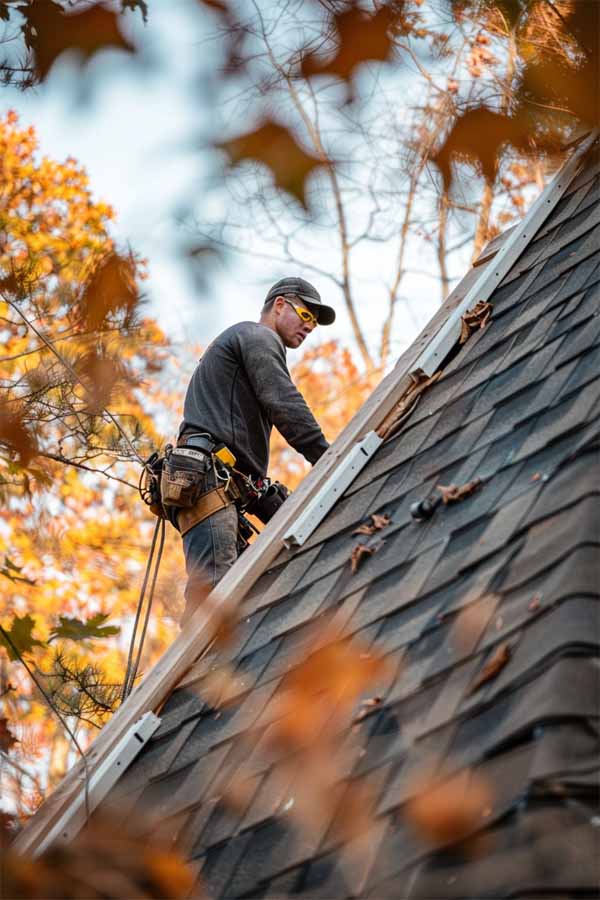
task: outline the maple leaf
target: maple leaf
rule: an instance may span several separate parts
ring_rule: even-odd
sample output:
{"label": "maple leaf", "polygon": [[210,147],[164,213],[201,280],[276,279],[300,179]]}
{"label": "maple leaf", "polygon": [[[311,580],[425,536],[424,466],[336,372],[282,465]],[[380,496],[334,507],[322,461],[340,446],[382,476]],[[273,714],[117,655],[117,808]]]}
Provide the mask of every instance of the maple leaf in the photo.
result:
{"label": "maple leaf", "polygon": [[18,660],[20,655],[30,652],[34,646],[45,646],[42,642],[33,637],[32,633],[36,623],[34,619],[28,614],[22,617],[15,616],[9,630],[5,629],[0,626],[0,646],[4,647],[8,655],[10,660],[14,661]]}
{"label": "maple leaf", "polygon": [[109,619],[109,614],[99,613],[84,621],[77,618],[62,616],[59,617],[60,624],[53,629],[49,639],[49,642],[58,638],[76,641],[80,641],[97,638],[106,638],[120,633],[120,627],[116,626],[104,626],[104,623]]}
{"label": "maple leaf", "polygon": [[369,545],[365,544],[359,544],[353,548],[351,556],[351,570],[352,574],[355,574],[365,558],[374,554],[383,546],[384,541],[380,541],[376,544]]}
{"label": "maple leaf", "polygon": [[499,161],[504,147],[509,145],[522,152],[526,151],[529,146],[530,131],[521,117],[513,117],[494,112],[486,107],[477,107],[467,111],[457,118],[449,133],[433,158],[440,170],[447,190],[452,180],[452,171],[451,164],[453,159],[466,160],[477,165],[488,182],[493,183],[496,177]]}
{"label": "maple leaf", "polygon": [[447,486],[437,485],[437,489],[440,493],[443,501],[445,505],[461,501],[475,492],[481,487],[482,483],[480,479],[476,478],[466,484],[459,486],[452,484]]}
{"label": "maple leaf", "polygon": [[8,721],[5,717],[0,717],[0,752],[8,753],[14,744],[18,743],[18,739],[11,732],[8,727]]}
{"label": "maple leaf", "polygon": [[306,180],[313,171],[326,164],[323,160],[303,150],[289,130],[268,118],[254,130],[216,146],[228,155],[232,167],[249,160],[254,160],[267,166],[271,171],[277,187],[295,196],[306,210],[307,206],[306,195]]}
{"label": "maple leaf", "polygon": [[484,667],[471,686],[466,696],[468,696],[474,693],[483,685],[497,676],[511,658],[512,652],[510,645],[506,642],[497,647],[495,651],[486,663]]}
{"label": "maple leaf", "polygon": [[392,522],[388,515],[373,514],[370,516],[371,522],[364,523],[351,533],[354,535],[363,534],[368,535],[372,535],[378,530],[380,530],[386,527]]}
{"label": "maple leaf", "polygon": [[368,14],[355,3],[351,3],[347,8],[331,17],[335,29],[337,49],[334,56],[328,61],[323,61],[318,54],[311,51],[304,55],[301,65],[301,73],[305,77],[323,74],[330,74],[349,82],[358,66],[367,61],[376,61],[383,62],[389,60],[393,53],[394,46],[392,34],[392,27],[398,18],[398,4],[383,5],[373,14]]}
{"label": "maple leaf", "polygon": [[67,14],[55,0],[30,0],[17,8],[25,20],[24,35],[27,46],[33,52],[36,75],[43,81],[47,76],[55,61],[65,50],[77,50],[86,61],[103,48],[114,47],[132,53],[135,49],[124,37],[119,26],[119,15],[98,3],[80,12]]}

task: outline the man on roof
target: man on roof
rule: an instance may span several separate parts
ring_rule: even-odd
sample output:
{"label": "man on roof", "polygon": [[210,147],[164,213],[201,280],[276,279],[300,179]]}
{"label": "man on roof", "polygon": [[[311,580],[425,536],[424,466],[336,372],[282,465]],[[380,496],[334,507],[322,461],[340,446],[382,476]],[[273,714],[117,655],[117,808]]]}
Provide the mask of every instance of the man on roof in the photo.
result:
{"label": "man on roof", "polygon": [[[268,292],[258,322],[244,321],[225,330],[208,347],[196,367],[187,390],[177,446],[165,462],[167,494],[171,477],[175,495],[192,505],[176,505],[172,517],[182,535],[188,579],[184,620],[194,611],[194,599],[202,583],[216,584],[233,564],[246,545],[247,523],[242,511],[250,512],[266,523],[287,496],[286,488],[267,479],[270,435],[274,425],[290,445],[314,465],[329,446],[316,419],[292,381],[286,362],[286,348],[298,349],[317,326],[333,324],[336,311],[324,304],[316,288],[301,277],[286,277],[274,284]],[[193,489],[181,492],[181,483],[194,481]]]}

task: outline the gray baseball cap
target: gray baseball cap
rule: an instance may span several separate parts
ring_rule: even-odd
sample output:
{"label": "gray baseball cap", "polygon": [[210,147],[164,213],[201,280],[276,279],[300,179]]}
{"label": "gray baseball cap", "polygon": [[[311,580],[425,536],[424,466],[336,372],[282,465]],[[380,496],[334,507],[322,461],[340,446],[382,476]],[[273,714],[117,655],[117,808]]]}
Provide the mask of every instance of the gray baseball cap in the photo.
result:
{"label": "gray baseball cap", "polygon": [[286,277],[275,283],[270,289],[265,299],[265,303],[280,295],[295,294],[315,315],[320,325],[331,325],[335,320],[336,314],[333,308],[322,303],[321,296],[314,286],[301,277]]}

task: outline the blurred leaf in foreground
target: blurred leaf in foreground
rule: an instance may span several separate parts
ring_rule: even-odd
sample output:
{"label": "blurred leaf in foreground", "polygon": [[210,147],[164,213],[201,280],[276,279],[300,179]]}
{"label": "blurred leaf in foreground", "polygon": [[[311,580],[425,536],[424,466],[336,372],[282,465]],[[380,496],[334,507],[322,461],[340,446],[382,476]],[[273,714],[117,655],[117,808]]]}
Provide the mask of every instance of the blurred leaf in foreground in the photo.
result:
{"label": "blurred leaf in foreground", "polygon": [[55,61],[65,50],[76,50],[87,62],[97,51],[110,47],[121,49],[130,53],[134,52],[134,48],[124,36],[119,25],[119,16],[99,3],[92,5],[80,12],[66,13],[62,6],[52,0],[29,0],[17,8],[24,18],[26,23],[24,30],[25,42],[34,55],[35,74],[43,81],[47,76]]}
{"label": "blurred leaf in foreground", "polygon": [[271,120],[267,119],[254,130],[217,146],[228,154],[231,167],[250,160],[265,164],[271,171],[276,184],[279,188],[295,196],[305,209],[307,207],[306,192],[306,180],[314,170],[325,165],[324,161],[302,149],[288,129]]}
{"label": "blurred leaf in foreground", "polygon": [[503,148],[509,145],[520,151],[527,151],[531,132],[522,119],[498,113],[484,107],[478,107],[469,110],[457,119],[442,145],[433,158],[440,169],[446,188],[450,185],[452,173],[451,166],[454,159],[470,161],[477,166],[487,181],[491,183],[495,180]]}
{"label": "blurred leaf in foreground", "polygon": [[321,60],[321,55],[310,51],[304,55],[301,66],[302,76],[307,77],[323,74],[330,74],[348,82],[352,78],[357,67],[368,61],[388,61],[393,55],[393,45],[392,27],[398,16],[399,4],[384,4],[373,14],[368,13],[355,3],[351,3],[332,17],[335,30],[336,51],[334,56],[327,61]]}
{"label": "blurred leaf in foreground", "polygon": [[21,416],[4,401],[0,400],[0,446],[4,445],[11,453],[17,454],[22,465],[26,466],[37,453],[36,443],[31,433],[25,425]]}

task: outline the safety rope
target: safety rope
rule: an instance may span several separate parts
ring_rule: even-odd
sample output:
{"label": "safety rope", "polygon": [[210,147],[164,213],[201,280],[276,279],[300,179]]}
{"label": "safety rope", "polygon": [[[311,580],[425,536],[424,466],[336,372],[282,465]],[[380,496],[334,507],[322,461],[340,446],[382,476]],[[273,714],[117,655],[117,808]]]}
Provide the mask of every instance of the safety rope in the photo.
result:
{"label": "safety rope", "polygon": [[[144,577],[137,605],[136,614],[129,649],[126,670],[121,695],[122,703],[132,691],[139,667],[148,626],[160,564],[164,547],[165,535],[165,519],[159,518],[156,523],[153,535]],[[136,656],[133,662],[137,638],[137,634],[147,589],[152,569],[153,563],[154,565],[145,613]],[[159,546],[155,563],[154,561],[157,539],[159,539]]]}

